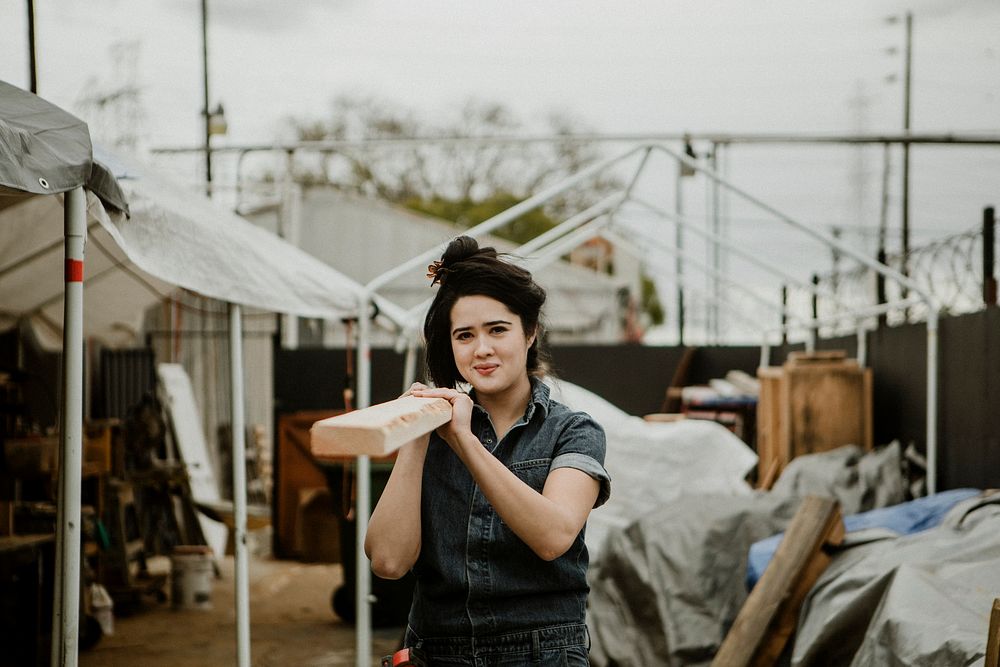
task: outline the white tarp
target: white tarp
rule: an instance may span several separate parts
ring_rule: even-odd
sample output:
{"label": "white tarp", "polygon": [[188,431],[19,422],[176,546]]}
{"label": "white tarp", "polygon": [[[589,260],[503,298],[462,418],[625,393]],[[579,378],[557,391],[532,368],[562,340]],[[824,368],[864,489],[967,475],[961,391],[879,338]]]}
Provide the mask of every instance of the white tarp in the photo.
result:
{"label": "white tarp", "polygon": [[310,317],[334,319],[354,314],[359,302],[360,285],[297,247],[214,204],[205,197],[173,184],[140,165],[113,158],[105,160],[112,168],[129,200],[132,218],[101,220],[104,226],[136,266],[156,277],[213,298],[274,312]]}
{"label": "white tarp", "polygon": [[[31,197],[0,211],[0,330],[10,329],[21,317],[30,316],[42,340],[48,341],[49,346],[61,346],[64,287],[63,263],[64,253],[63,195]],[[88,191],[87,196],[88,237],[84,278],[84,336],[97,338],[109,345],[130,344],[140,323],[143,309],[169,292],[170,287],[157,280],[123,272],[119,266],[126,258],[100,224],[99,219],[114,219],[123,215],[116,212],[108,213],[98,198]]]}
{"label": "white tarp", "polygon": [[604,428],[607,440],[605,467],[611,476],[611,497],[605,505],[592,512],[588,520],[586,539],[591,562],[597,562],[601,556],[607,536],[614,528],[623,529],[642,516],[665,505],[686,493],[718,494],[728,496],[748,496],[753,492],[744,479],[757,462],[757,455],[736,436],[717,423],[703,420],[688,420],[672,423],[649,422],[628,414],[596,395],[574,384],[559,380],[550,380],[553,398],[573,409],[587,412]]}
{"label": "white tarp", "polygon": [[[88,192],[88,233],[84,277],[84,334],[112,347],[136,344],[135,336],[146,308],[164,299],[177,286],[223,300],[270,311],[310,317],[339,318],[356,313],[360,285],[292,245],[217,206],[198,193],[168,183],[150,172],[102,152],[99,157],[111,166],[130,202],[131,218],[104,207],[99,199]],[[62,195],[29,197],[0,209],[0,330],[12,328],[20,318],[29,317],[43,340],[57,346],[61,336],[63,287],[63,230]]]}

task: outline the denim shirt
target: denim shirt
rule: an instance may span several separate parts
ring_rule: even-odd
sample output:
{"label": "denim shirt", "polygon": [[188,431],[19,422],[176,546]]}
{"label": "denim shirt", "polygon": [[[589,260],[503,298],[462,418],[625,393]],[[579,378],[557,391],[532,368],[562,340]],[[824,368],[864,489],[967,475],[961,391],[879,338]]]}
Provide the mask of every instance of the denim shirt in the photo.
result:
{"label": "denim shirt", "polygon": [[[416,584],[408,625],[422,637],[486,636],[549,626],[584,622],[588,587],[586,577],[588,558],[583,529],[565,554],[549,562],[538,557],[499,517],[457,455],[443,439],[432,433],[423,469],[421,506],[422,528],[421,552],[413,568]],[[610,493],[610,478],[603,466],[606,445],[604,431],[588,414],[573,411],[549,398],[549,387],[532,377],[532,396],[525,413],[500,442],[486,411],[476,404],[472,413],[472,431],[487,449],[532,488],[541,493],[549,471],[562,467],[578,468],[601,482],[601,489],[595,508],[606,501]]]}

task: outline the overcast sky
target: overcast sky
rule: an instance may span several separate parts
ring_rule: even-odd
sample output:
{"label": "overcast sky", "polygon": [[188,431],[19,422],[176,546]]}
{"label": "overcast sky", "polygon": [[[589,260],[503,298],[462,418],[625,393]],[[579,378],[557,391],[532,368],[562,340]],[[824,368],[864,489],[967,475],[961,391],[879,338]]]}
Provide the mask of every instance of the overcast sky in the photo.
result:
{"label": "overcast sky", "polygon": [[[569,113],[591,130],[607,132],[746,131],[895,132],[902,127],[902,23],[888,24],[884,18],[910,10],[914,13],[913,131],[1000,132],[1000,3],[996,0],[775,0],[770,2],[669,0],[572,1],[480,0],[300,0],[291,4],[266,0],[208,0],[211,103],[224,103],[230,133],[218,143],[268,142],[278,137],[288,116],[322,118],[335,94],[369,94],[418,110],[430,118],[445,115],[470,97],[502,102],[531,123],[556,110]],[[201,29],[199,0],[35,0],[39,94],[84,116],[83,98],[94,90],[110,90],[131,71],[141,91],[141,135],[145,146],[198,146],[202,131]],[[858,230],[856,243],[870,242],[879,204],[881,149],[800,149],[770,148],[734,149],[730,167],[732,178],[789,212],[825,228],[836,225]],[[980,221],[983,206],[1000,203],[1000,148],[914,148],[912,224],[916,241],[972,228]],[[0,79],[28,87],[25,0],[0,0]],[[898,171],[893,172],[892,219],[898,219]],[[117,60],[114,45],[133,44]]]}

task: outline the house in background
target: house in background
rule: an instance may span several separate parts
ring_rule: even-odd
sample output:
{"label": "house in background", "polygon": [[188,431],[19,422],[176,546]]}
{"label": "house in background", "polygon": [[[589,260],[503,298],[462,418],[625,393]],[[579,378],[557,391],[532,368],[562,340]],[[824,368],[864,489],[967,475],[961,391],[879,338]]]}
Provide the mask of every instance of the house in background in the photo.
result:
{"label": "house in background", "polygon": [[[242,207],[244,217],[269,230],[279,234],[332,267],[363,284],[420,253],[461,234],[463,229],[449,222],[376,200],[321,185],[299,190],[281,206]],[[628,340],[629,310],[639,294],[639,263],[632,258],[614,254],[613,245],[599,241],[582,246],[570,255],[572,261],[560,260],[536,271],[535,278],[548,292],[545,314],[550,343],[598,343],[615,344]],[[379,293],[390,301],[408,310],[434,295],[422,267],[382,288]],[[299,321],[297,345],[343,346],[343,327],[338,322]],[[480,245],[491,245],[503,252],[515,251],[516,245],[492,235],[480,240]],[[375,344],[392,344],[388,333],[377,332]]]}

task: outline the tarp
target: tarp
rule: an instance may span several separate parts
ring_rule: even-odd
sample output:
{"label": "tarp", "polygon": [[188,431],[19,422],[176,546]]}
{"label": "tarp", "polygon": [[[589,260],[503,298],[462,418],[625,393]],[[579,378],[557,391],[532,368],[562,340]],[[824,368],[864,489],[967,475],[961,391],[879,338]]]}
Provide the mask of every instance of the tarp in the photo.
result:
{"label": "tarp", "polygon": [[[956,504],[979,494],[978,489],[955,489],[900,504],[843,517],[846,532],[845,545],[849,546],[858,543],[913,534],[938,526]],[[752,588],[760,578],[775,553],[784,533],[780,533],[755,543],[751,548],[748,556],[747,581],[748,588]]]}
{"label": "tarp", "polygon": [[[134,345],[144,309],[166,298],[175,287],[183,287],[203,295],[268,311],[334,319],[355,314],[361,286],[294,246],[211,203],[206,197],[164,180],[149,169],[97,149],[97,153],[112,168],[131,207],[130,218],[88,191],[88,242],[86,248],[84,291],[84,334],[110,346]],[[12,328],[20,318],[30,318],[43,339],[55,344],[61,337],[63,285],[62,255],[63,247],[62,197],[19,197],[0,211],[0,330]]]}
{"label": "tarp", "polygon": [[611,531],[600,562],[591,567],[587,577],[591,587],[586,621],[592,638],[591,661],[596,667],[662,665],[670,667],[709,664],[748,595],[744,585],[747,551],[752,543],[787,527],[802,500],[795,497],[756,492],[748,496],[726,496],[689,493],[665,504],[624,528]]}
{"label": "tarp", "polygon": [[[774,491],[729,496],[696,493],[691,480],[674,482],[689,475],[683,465],[673,470],[667,482],[684,488],[684,494],[649,510],[624,526],[612,526],[600,559],[590,570],[591,591],[587,621],[594,641],[590,660],[596,665],[708,665],[748,596],[745,578],[748,571],[748,553],[752,545],[784,530],[806,494],[820,494],[841,499],[852,511],[883,505],[903,496],[904,483],[899,473],[900,459],[898,445],[863,454],[855,446],[797,459],[787,467]],[[638,484],[637,495],[647,494],[656,477],[647,473],[646,457],[632,457],[633,484]],[[601,509],[591,514],[592,519],[601,515]],[[617,488],[613,478],[612,499]]]}
{"label": "tarp", "polygon": [[957,504],[938,527],[905,537],[864,544],[839,552],[811,590],[802,607],[791,662],[793,666],[932,665],[981,665],[985,651],[989,618],[993,599],[1000,596],[1000,492],[985,498],[978,496]]}
{"label": "tarp", "polygon": [[127,203],[114,178],[104,166],[93,161],[91,139],[86,124],[72,115],[36,96],[0,80],[0,210],[34,196],[59,194],[80,186],[96,194],[108,208],[127,212]]}
{"label": "tarp", "polygon": [[611,478],[611,498],[605,505],[591,513],[586,527],[586,541],[592,564],[600,559],[607,536],[615,529],[623,529],[640,517],[667,504],[685,493],[710,493],[741,496],[751,495],[751,487],[743,480],[757,462],[757,455],[736,436],[717,423],[704,420],[689,420],[673,423],[649,422],[626,413],[595,394],[566,381],[550,380],[553,398],[573,409],[587,412],[605,429],[607,443],[605,466]]}

